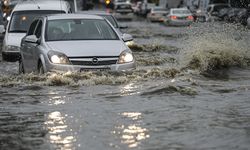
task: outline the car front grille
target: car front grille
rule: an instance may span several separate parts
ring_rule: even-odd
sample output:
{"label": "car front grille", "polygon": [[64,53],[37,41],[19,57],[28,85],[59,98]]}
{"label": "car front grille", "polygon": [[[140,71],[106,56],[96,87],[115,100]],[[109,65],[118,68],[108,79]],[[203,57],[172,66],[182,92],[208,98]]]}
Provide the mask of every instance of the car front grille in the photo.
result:
{"label": "car front grille", "polygon": [[113,65],[117,63],[119,57],[113,56],[99,56],[97,57],[69,57],[69,59],[72,64],[73,65],[90,66],[98,66]]}
{"label": "car front grille", "polygon": [[92,66],[96,66],[107,65],[111,65],[116,64],[117,60],[113,60],[99,61],[95,63],[96,62],[90,61],[77,61],[71,60],[71,63],[74,65],[79,65]]}

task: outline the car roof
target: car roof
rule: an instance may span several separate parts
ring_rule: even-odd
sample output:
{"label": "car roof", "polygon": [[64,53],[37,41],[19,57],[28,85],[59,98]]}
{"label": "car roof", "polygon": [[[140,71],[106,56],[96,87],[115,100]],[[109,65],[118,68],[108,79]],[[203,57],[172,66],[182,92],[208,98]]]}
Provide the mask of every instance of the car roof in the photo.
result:
{"label": "car roof", "polygon": [[67,10],[68,6],[69,8],[69,3],[65,1],[61,0],[63,1],[56,1],[42,0],[40,1],[32,0],[30,1],[26,1],[20,2],[14,7],[13,11],[17,11],[34,10]]}
{"label": "car roof", "polygon": [[214,4],[209,4],[209,6],[216,6],[220,5],[229,6],[229,4],[227,3],[218,3]]}
{"label": "car roof", "polygon": [[172,8],[169,10],[173,10],[171,11],[176,10],[190,10],[186,8]]}
{"label": "car roof", "polygon": [[98,15],[105,16],[103,15],[107,16],[109,16],[113,15],[109,13],[104,11],[91,10],[89,11],[79,11],[76,13],[81,14],[87,14]]}
{"label": "car roof", "polygon": [[82,14],[54,14],[46,16],[48,20],[52,20],[63,19],[91,19],[104,20],[104,18],[96,15]]}

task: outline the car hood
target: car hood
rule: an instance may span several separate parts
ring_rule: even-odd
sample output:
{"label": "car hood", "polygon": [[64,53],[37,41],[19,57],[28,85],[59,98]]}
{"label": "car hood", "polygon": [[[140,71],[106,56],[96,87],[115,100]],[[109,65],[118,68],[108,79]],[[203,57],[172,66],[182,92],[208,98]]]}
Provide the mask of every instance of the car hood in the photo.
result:
{"label": "car hood", "polygon": [[5,36],[6,44],[9,45],[20,47],[22,38],[27,34],[25,33],[7,33],[9,34]]}
{"label": "car hood", "polygon": [[119,56],[121,52],[128,49],[128,47],[122,41],[118,40],[94,40],[84,41],[80,40],[78,41],[53,41],[47,42],[50,49],[56,51],[61,52],[65,54],[69,57],[94,56]]}

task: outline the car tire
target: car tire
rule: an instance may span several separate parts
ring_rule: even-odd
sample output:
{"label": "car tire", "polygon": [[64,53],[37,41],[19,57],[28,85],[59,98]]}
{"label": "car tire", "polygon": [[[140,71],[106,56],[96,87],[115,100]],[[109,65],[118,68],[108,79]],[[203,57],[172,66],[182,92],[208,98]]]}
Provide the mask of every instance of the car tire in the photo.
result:
{"label": "car tire", "polygon": [[41,62],[39,62],[38,67],[38,74],[40,75],[45,73],[44,68]]}
{"label": "car tire", "polygon": [[18,72],[20,74],[24,74],[25,73],[23,63],[20,59],[19,63],[19,67]]}

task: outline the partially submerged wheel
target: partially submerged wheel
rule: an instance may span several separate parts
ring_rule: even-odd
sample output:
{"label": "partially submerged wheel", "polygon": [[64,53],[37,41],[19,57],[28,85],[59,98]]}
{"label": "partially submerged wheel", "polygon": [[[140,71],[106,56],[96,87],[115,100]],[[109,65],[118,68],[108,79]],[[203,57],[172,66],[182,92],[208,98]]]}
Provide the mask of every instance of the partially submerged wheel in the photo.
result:
{"label": "partially submerged wheel", "polygon": [[43,66],[41,62],[39,62],[38,67],[38,74],[40,75],[45,73]]}
{"label": "partially submerged wheel", "polygon": [[19,62],[19,66],[18,73],[21,74],[25,73],[23,63],[20,59]]}

